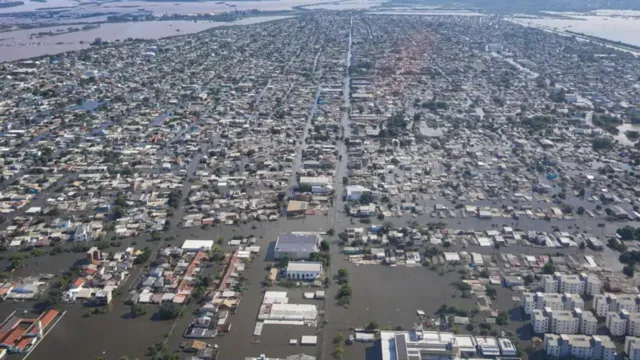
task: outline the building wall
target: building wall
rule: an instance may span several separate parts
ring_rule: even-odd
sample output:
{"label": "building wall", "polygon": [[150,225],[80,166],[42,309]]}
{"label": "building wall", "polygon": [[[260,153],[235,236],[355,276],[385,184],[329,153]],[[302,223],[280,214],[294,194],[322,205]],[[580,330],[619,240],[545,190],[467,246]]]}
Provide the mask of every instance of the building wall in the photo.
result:
{"label": "building wall", "polygon": [[568,319],[564,317],[559,319],[554,317],[552,313],[551,328],[551,332],[558,334],[577,334],[579,331],[579,322],[578,318],[573,317],[573,318]]}
{"label": "building wall", "polygon": [[625,334],[626,330],[626,319],[621,318],[617,313],[608,313],[606,320],[606,325],[610,332],[612,336],[621,336]]}
{"label": "building wall", "polygon": [[313,280],[317,279],[320,275],[320,273],[315,271],[314,272],[302,271],[287,271],[286,275],[288,279],[297,280]]}
{"label": "building wall", "polygon": [[581,327],[580,332],[583,334],[592,335],[596,333],[597,331],[597,319],[594,317],[590,317],[588,318],[582,318],[581,321]]}

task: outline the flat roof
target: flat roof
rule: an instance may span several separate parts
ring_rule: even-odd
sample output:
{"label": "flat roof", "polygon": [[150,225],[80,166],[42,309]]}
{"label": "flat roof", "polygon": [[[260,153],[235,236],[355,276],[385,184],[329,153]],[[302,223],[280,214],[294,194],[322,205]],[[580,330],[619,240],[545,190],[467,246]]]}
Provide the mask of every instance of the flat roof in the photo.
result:
{"label": "flat roof", "polygon": [[214,240],[185,240],[185,241],[182,246],[183,251],[184,250],[197,250],[203,248],[206,250],[211,250],[214,244]]}
{"label": "flat roof", "polygon": [[289,272],[293,271],[304,272],[321,272],[322,270],[322,263],[316,262],[298,262],[290,261],[287,266],[287,267],[286,271]]}

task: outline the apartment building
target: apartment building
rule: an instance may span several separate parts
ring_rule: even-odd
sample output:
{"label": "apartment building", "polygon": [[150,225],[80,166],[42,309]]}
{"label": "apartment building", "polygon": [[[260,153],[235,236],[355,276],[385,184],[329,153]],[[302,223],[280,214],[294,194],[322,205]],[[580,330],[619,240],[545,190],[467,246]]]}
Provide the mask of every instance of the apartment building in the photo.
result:
{"label": "apartment building", "polygon": [[624,347],[626,355],[629,360],[640,360],[640,338],[638,337],[627,336],[625,340],[625,343]]}
{"label": "apartment building", "polygon": [[592,360],[614,360],[616,355],[615,350],[615,345],[611,339],[607,336],[581,335],[577,335],[563,334],[559,335],[553,334],[545,334],[544,339],[544,348],[547,355],[554,358],[574,357],[579,359]]}
{"label": "apartment building", "polygon": [[546,308],[550,308],[552,310],[563,310],[584,309],[584,302],[580,296],[575,294],[566,294],[544,293],[539,292],[537,293],[524,293],[521,302],[525,314],[531,315],[534,309],[543,310]]}
{"label": "apartment building", "polygon": [[636,294],[621,294],[605,293],[601,294],[595,295],[593,301],[593,307],[598,317],[605,317],[610,312],[619,312],[626,309],[630,313],[635,313],[640,312],[640,295]]}
{"label": "apartment building", "polygon": [[626,310],[623,310],[618,313],[614,312],[608,313],[606,317],[606,325],[609,331],[612,336],[622,336],[626,334],[627,321],[629,314]]}
{"label": "apartment building", "polygon": [[532,312],[532,326],[535,333],[539,334],[543,333],[566,334],[595,334],[597,329],[597,320],[591,312],[578,309],[572,311],[564,310],[554,310],[547,308],[543,310],[534,309]]}
{"label": "apartment building", "polygon": [[559,293],[585,295],[589,295],[594,296],[601,293],[602,283],[598,277],[592,274],[569,275],[558,272],[552,275],[543,275],[542,285],[544,293]]}

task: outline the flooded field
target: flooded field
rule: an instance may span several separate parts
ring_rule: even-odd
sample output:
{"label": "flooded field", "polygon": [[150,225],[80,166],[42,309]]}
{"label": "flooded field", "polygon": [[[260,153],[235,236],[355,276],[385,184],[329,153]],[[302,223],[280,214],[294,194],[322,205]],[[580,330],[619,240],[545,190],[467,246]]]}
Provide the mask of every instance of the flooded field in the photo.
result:
{"label": "flooded field", "polygon": [[5,32],[0,35],[0,61],[11,61],[50,54],[83,49],[90,47],[89,43],[99,37],[104,41],[124,40],[128,38],[158,39],[165,37],[194,33],[221,26],[247,25],[289,18],[285,16],[265,16],[248,18],[231,22],[189,21],[160,21],[101,24],[99,28],[88,30],[38,38],[30,38],[31,34],[50,31],[54,33],[59,30],[66,30],[68,26],[62,26]]}
{"label": "flooded field", "polygon": [[599,37],[614,41],[618,41],[633,45],[640,46],[640,40],[636,35],[640,30],[640,18],[632,16],[611,16],[579,15],[571,15],[572,19],[556,18],[544,18],[526,19],[526,22],[535,25],[548,27],[553,29],[577,32]]}

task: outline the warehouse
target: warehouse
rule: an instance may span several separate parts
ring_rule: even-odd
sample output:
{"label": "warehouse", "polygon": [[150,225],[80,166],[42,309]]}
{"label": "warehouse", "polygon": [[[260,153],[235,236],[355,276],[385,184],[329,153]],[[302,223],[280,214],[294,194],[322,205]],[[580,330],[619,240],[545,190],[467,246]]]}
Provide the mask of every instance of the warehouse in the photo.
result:
{"label": "warehouse", "polygon": [[188,252],[195,252],[201,250],[205,251],[209,251],[213,248],[214,240],[185,240],[184,244],[182,246],[182,250]]}
{"label": "warehouse", "polygon": [[275,260],[285,257],[287,255],[293,259],[308,259],[311,254],[319,251],[320,236],[312,234],[296,234],[291,233],[287,234],[280,234],[276,242],[274,253]]}
{"label": "warehouse", "polygon": [[290,261],[287,266],[286,271],[286,275],[287,279],[294,280],[308,280],[310,281],[318,279],[321,276],[323,269],[322,263],[316,262],[298,262]]}
{"label": "warehouse", "polygon": [[258,317],[259,320],[294,320],[315,321],[317,317],[317,310],[316,305],[308,304],[285,304],[276,303],[272,304],[265,304],[261,305]]}

